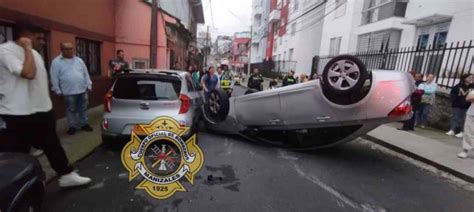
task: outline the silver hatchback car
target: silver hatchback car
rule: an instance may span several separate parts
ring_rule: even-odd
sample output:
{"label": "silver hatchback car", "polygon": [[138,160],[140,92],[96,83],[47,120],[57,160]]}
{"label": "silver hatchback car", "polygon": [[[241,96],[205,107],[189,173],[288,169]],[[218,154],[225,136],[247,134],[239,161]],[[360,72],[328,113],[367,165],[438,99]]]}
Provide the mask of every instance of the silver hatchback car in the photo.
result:
{"label": "silver hatchback car", "polygon": [[119,137],[130,137],[133,126],[137,124],[147,124],[159,116],[168,116],[173,118],[179,122],[181,126],[191,127],[191,129],[184,137],[188,137],[192,135],[196,128],[201,112],[201,107],[204,102],[202,94],[197,88],[189,73],[181,71],[167,70],[134,70],[127,73],[117,76],[113,85],[106,95],[104,101],[104,113],[102,123],[102,138],[104,142],[109,142]]}

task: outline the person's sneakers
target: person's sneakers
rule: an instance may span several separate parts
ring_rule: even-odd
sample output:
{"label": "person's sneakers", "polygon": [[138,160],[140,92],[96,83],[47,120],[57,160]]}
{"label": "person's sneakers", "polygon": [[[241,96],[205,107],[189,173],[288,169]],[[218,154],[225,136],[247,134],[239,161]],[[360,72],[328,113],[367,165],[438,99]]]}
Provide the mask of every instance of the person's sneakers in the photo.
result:
{"label": "person's sneakers", "polygon": [[58,181],[59,181],[59,186],[64,188],[65,187],[81,186],[84,185],[89,184],[91,181],[91,179],[87,177],[83,177],[73,171],[73,172],[61,176]]}
{"label": "person's sneakers", "polygon": [[93,129],[90,125],[86,124],[88,125],[83,125],[85,126],[81,127],[82,130],[90,132],[94,130]]}
{"label": "person's sneakers", "polygon": [[67,134],[72,135],[74,135],[76,131],[76,129],[71,127],[71,128],[68,129]]}
{"label": "person's sneakers", "polygon": [[458,138],[463,138],[463,132],[461,132],[457,134],[454,136]]}
{"label": "person's sneakers", "polygon": [[455,132],[452,130],[451,130],[447,132],[446,135],[451,136],[455,135]]}
{"label": "person's sneakers", "polygon": [[33,146],[30,150],[30,153],[29,154],[33,156],[37,157],[43,154],[44,152],[43,150],[34,148]]}
{"label": "person's sneakers", "polygon": [[464,159],[468,157],[468,153],[465,151],[463,151],[457,155],[459,158]]}
{"label": "person's sneakers", "polygon": [[418,126],[422,129],[425,129],[425,126],[423,125]]}

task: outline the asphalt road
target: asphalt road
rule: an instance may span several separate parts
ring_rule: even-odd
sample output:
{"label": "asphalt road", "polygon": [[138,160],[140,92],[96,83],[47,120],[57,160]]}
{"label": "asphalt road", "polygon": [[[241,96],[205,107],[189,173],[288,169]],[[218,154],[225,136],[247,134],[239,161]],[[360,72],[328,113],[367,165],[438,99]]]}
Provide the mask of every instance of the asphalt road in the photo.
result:
{"label": "asphalt road", "polygon": [[167,211],[443,211],[470,212],[474,211],[474,192],[432,172],[427,171],[400,158],[367,141],[360,139],[329,149],[307,152],[296,152],[254,143],[239,137],[198,132],[199,144],[203,151],[205,158],[204,166],[197,175],[194,185],[183,183],[188,192],[179,192],[167,200],[155,200],[143,191],[134,189],[138,182],[128,182],[127,173],[120,160],[121,142],[111,147],[101,147],[95,150],[93,154],[77,164],[80,173],[93,178],[93,183],[86,187],[63,190],[57,187],[57,181],[49,183],[43,211]]}

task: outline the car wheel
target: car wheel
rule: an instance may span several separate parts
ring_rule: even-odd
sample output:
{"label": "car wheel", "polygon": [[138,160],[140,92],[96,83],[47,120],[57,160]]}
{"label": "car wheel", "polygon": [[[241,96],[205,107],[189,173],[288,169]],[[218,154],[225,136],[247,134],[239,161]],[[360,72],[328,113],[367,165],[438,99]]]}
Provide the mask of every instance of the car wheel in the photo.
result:
{"label": "car wheel", "polygon": [[369,76],[369,74],[364,64],[357,57],[350,55],[341,55],[335,57],[328,62],[323,71],[322,77],[322,81],[323,89],[330,93],[339,94],[339,95],[350,94],[355,92],[359,92],[363,87],[365,82]]}
{"label": "car wheel", "polygon": [[211,91],[206,107],[206,111],[213,120],[217,121],[221,121],[225,120],[229,112],[229,99],[228,94],[223,90],[218,88]]}
{"label": "car wheel", "polygon": [[259,90],[251,88],[250,89],[246,89],[248,90],[243,94],[245,95],[253,93],[259,92]]}

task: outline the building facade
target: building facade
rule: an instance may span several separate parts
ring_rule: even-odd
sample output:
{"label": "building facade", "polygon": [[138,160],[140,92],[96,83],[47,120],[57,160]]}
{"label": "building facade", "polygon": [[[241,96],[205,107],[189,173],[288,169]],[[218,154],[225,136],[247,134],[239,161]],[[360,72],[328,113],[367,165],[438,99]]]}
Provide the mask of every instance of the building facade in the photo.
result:
{"label": "building facade", "polygon": [[321,50],[319,55],[333,55],[361,51],[376,51],[394,48],[418,46],[425,49],[429,46],[443,45],[446,43],[468,41],[474,39],[473,25],[472,21],[474,17],[474,5],[471,0],[457,0],[456,2],[440,0],[360,0],[329,0],[326,6],[326,10],[332,10],[337,7],[337,12],[325,17]]}
{"label": "building facade", "polygon": [[[29,21],[38,25],[47,31],[45,48],[41,52],[48,67],[52,60],[60,54],[60,42],[72,42],[76,48],[76,54],[83,59],[87,66],[93,83],[93,91],[89,97],[90,107],[102,104],[104,95],[111,85],[111,79],[109,75],[108,61],[115,57],[115,51],[119,49],[125,50],[126,60],[130,62],[132,68],[147,68],[149,59],[151,12],[150,4],[146,1],[124,0],[104,0],[100,1],[90,0],[78,1],[66,0],[31,1],[27,2],[12,0],[0,0],[0,44],[12,39],[13,27],[17,21]],[[161,9],[158,15],[158,68],[168,68],[171,61],[179,60],[185,63],[189,56],[189,47],[195,39],[196,29],[196,24],[204,22],[200,0],[186,1],[190,9],[190,17],[184,25],[179,18]],[[56,114],[59,118],[64,115],[64,100],[51,93]]]}
{"label": "building facade", "polygon": [[252,0],[252,34],[251,59],[251,63],[258,63],[263,61],[266,57],[266,49],[268,34],[268,19],[270,12],[270,0]]}
{"label": "building facade", "polygon": [[323,26],[323,18],[325,14],[325,0],[272,0],[270,6],[268,34],[266,50],[266,58],[271,57],[274,63],[274,71],[285,73],[292,70],[298,73],[310,74],[312,66],[312,57],[319,53],[321,42]]}
{"label": "building facade", "polygon": [[249,59],[248,57],[249,55],[250,37],[250,32],[237,32],[236,34],[235,32],[232,42],[232,56],[230,64],[233,68],[235,70],[239,71],[243,71],[245,64],[247,64]]}

